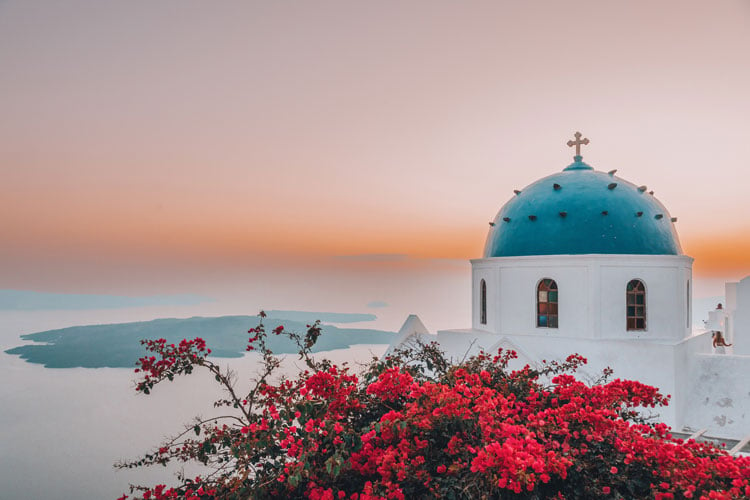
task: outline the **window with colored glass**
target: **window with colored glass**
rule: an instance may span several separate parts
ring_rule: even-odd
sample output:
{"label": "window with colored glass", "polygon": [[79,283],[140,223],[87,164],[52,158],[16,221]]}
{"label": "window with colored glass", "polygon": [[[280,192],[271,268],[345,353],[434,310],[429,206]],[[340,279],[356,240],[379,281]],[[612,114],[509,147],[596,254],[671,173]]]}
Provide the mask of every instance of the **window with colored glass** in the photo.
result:
{"label": "window with colored glass", "polygon": [[548,278],[540,280],[537,290],[537,327],[548,328],[558,328],[558,288],[556,282]]}

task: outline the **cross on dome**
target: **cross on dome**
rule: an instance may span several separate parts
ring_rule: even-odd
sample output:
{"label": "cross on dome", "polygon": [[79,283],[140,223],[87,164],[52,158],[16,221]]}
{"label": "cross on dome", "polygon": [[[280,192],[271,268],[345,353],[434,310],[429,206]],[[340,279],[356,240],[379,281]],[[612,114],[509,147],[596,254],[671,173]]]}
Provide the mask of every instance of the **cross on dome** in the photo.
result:
{"label": "cross on dome", "polygon": [[589,139],[585,138],[581,139],[582,134],[579,132],[574,133],[575,141],[571,140],[567,141],[567,146],[571,147],[574,146],[576,147],[576,155],[574,159],[578,162],[582,158],[580,154],[580,149],[581,145],[589,145]]}

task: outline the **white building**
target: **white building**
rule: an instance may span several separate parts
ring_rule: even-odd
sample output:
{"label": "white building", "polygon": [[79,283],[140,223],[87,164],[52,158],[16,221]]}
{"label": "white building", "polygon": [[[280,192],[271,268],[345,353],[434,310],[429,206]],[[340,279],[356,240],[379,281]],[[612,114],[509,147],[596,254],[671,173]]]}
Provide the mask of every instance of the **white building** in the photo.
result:
{"label": "white building", "polygon": [[594,380],[606,366],[614,369],[614,377],[638,380],[656,386],[673,397],[669,407],[658,410],[662,421],[687,432],[705,428],[708,435],[738,440],[750,432],[750,278],[728,287],[727,307],[714,314],[712,330],[728,324],[728,342],[736,341],[733,354],[714,354],[710,329],[692,331],[692,258],[683,254],[674,225],[675,220],[646,186],[637,186],[609,172],[598,172],[581,160],[580,145],[589,142],[576,134],[574,162],[561,172],[545,177],[520,190],[504,205],[490,225],[483,258],[472,260],[472,326],[466,329],[438,331],[434,337],[416,316],[409,316],[394,347],[415,335],[438,341],[446,353],[457,358],[478,350],[495,351],[500,347],[516,350],[521,363],[538,363],[545,359],[561,359],[576,351],[590,360],[581,375]]}

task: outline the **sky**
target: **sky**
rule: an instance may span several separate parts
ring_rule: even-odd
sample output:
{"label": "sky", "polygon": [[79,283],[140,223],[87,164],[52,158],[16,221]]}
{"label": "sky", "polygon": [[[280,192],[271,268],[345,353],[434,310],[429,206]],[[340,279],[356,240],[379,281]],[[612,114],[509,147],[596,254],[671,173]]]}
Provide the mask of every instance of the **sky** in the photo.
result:
{"label": "sky", "polygon": [[[328,275],[327,289],[359,286],[357,278],[419,280],[436,269],[468,276],[468,259],[481,256],[490,221],[515,190],[567,166],[573,153],[565,144],[578,129],[592,141],[583,151],[586,163],[652,189],[675,217],[684,252],[695,257],[694,272],[708,294],[722,293],[721,283],[750,274],[750,221],[747,217],[750,157],[750,1],[546,1],[212,2],[183,0],[149,2],[0,0],[0,288],[46,292],[120,294],[204,293],[200,286],[238,290],[251,276],[260,282],[278,277],[285,286],[302,286],[311,297],[322,293],[309,283]],[[389,300],[374,290],[366,300]]]}

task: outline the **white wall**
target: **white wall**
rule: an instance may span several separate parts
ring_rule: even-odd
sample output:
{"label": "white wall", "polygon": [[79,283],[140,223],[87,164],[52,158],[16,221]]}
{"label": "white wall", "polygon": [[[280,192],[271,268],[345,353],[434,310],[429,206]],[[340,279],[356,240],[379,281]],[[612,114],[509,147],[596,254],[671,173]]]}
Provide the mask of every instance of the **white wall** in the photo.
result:
{"label": "white wall", "polygon": [[725,299],[726,303],[724,305],[725,309],[729,312],[735,311],[737,306],[737,289],[738,283],[732,282],[726,282],[725,285]]}
{"label": "white wall", "polygon": [[734,344],[735,339],[734,328],[735,317],[737,305],[737,283],[729,282],[725,284],[725,299],[726,303],[724,305],[726,310],[725,325],[725,338],[727,343]]}
{"label": "white wall", "polygon": [[[626,262],[615,264],[603,264],[601,267],[599,287],[600,292],[601,338],[648,338],[682,339],[688,335],[687,281],[684,270],[679,261],[665,265],[660,258],[659,262],[645,263],[641,262]],[[646,331],[626,331],[626,307],[625,292],[627,283],[633,279],[640,279],[646,286]]]}
{"label": "white wall", "polygon": [[[472,267],[472,325],[473,329],[487,331],[496,331],[498,319],[500,312],[500,307],[498,289],[498,277],[499,273],[497,269],[493,267]],[[482,324],[480,320],[480,285],[483,278],[487,286],[487,324]]]}
{"label": "white wall", "polygon": [[[683,430],[686,426],[695,430],[694,424],[699,423],[696,419],[688,422],[686,416],[691,408],[698,404],[691,380],[694,376],[696,355],[709,355],[713,352],[711,330],[704,330],[676,344],[672,355],[675,368],[674,374],[675,380],[672,405],[676,416],[674,428],[679,431]],[[703,419],[701,428],[708,427],[708,422]]]}
{"label": "white wall", "polygon": [[736,439],[740,439],[750,434],[750,389],[747,384],[750,379],[750,356],[697,354],[692,357],[686,376],[686,389],[690,395],[690,404],[685,407],[681,424],[694,430],[708,428],[707,435]]}
{"label": "white wall", "polygon": [[[682,339],[690,336],[690,306],[686,287],[692,286],[692,258],[685,256],[597,255],[503,257],[473,260],[473,328],[501,334],[519,334],[581,338],[605,338]],[[557,329],[536,327],[536,288],[541,278],[551,278],[556,281],[559,291],[559,325]],[[644,332],[626,330],[626,286],[631,279],[641,279],[646,286],[647,316],[647,328]],[[487,281],[488,305],[488,324],[479,324],[479,284],[482,277]]]}
{"label": "white wall", "polygon": [[750,275],[737,283],[736,292],[736,309],[733,315],[733,323],[732,327],[733,333],[734,353],[740,355],[750,355]]}

